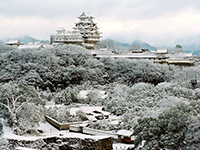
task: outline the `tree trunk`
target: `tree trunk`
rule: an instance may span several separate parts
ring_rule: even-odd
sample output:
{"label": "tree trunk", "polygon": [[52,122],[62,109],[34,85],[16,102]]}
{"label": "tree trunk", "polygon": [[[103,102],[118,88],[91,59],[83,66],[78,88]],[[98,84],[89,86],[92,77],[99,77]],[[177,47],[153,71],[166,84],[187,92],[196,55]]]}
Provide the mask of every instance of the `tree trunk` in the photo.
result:
{"label": "tree trunk", "polygon": [[19,127],[17,125],[18,123],[16,114],[14,114],[10,117],[13,117],[11,118],[12,122],[12,128],[14,133],[18,135],[17,127]]}

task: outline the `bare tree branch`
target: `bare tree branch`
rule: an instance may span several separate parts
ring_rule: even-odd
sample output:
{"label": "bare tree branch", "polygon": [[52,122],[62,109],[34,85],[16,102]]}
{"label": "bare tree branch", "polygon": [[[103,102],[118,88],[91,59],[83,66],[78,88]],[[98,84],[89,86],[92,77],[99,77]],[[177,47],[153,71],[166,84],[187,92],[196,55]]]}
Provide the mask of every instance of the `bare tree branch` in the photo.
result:
{"label": "bare tree branch", "polygon": [[29,99],[27,101],[23,103],[19,106],[18,107],[16,110],[16,112],[17,114],[20,110],[21,112],[21,110],[25,105],[31,101],[31,98],[30,97],[26,98]]}
{"label": "bare tree branch", "polygon": [[13,113],[10,107],[6,105],[5,104],[0,102],[0,106],[1,105],[8,109],[8,110],[11,114],[12,116],[13,114]]}

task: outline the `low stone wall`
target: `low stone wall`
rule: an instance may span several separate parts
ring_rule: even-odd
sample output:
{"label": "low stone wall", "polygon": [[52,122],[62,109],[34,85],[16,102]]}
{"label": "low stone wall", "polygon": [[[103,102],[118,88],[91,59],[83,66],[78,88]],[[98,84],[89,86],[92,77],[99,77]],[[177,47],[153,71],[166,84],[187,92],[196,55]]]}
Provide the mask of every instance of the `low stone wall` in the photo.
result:
{"label": "low stone wall", "polygon": [[35,141],[28,141],[20,140],[8,139],[8,145],[10,150],[15,150],[15,148],[19,146],[21,147],[32,148],[42,150],[79,150],[77,149],[86,150],[112,150],[112,145],[113,143],[111,138],[106,138],[97,140],[91,139],[68,138],[62,137],[49,137],[47,138],[39,139]]}
{"label": "low stone wall", "polygon": [[61,123],[50,117],[46,115],[45,117],[47,122],[48,122],[53,126],[59,130],[68,130],[71,124],[72,125],[82,124],[82,122],[78,122],[64,123],[66,124]]}

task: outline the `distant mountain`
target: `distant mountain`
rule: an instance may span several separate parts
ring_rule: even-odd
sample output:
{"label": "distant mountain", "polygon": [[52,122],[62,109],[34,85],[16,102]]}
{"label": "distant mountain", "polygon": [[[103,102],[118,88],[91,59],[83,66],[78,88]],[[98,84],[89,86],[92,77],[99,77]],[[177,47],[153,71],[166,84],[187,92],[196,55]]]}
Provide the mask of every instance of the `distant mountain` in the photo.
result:
{"label": "distant mountain", "polygon": [[200,36],[192,36],[194,37],[189,37],[178,41],[177,44],[179,43],[182,47],[185,53],[186,52],[191,53],[191,52],[195,55],[200,56]]}
{"label": "distant mountain", "polygon": [[116,47],[120,48],[118,47],[123,47],[127,48],[131,46],[130,45],[126,43],[123,43],[115,41],[114,40]]}
{"label": "distant mountain", "polygon": [[0,45],[3,44],[5,43],[1,40],[0,41]]}
{"label": "distant mountain", "polygon": [[145,42],[138,41],[134,41],[131,45],[133,44],[138,45],[143,49],[156,50],[158,49]]}
{"label": "distant mountain", "polygon": [[136,40],[138,41],[134,41],[134,42],[130,44],[124,43],[122,43],[115,41],[116,48],[117,46],[118,48],[121,47],[128,48],[132,45],[135,44],[133,45],[138,45],[143,49],[156,50],[158,49],[145,42],[143,42]]}
{"label": "distant mountain", "polygon": [[190,51],[184,50],[184,53],[193,53],[193,55],[200,56],[200,50]]}
{"label": "distant mountain", "polygon": [[13,38],[6,39],[3,41],[7,42],[11,40],[18,40],[23,43],[26,44],[30,43],[33,42],[31,43],[39,42],[41,41],[30,36],[19,36],[21,37]]}
{"label": "distant mountain", "polygon": [[39,42],[42,44],[49,44],[51,42],[48,40],[43,40]]}

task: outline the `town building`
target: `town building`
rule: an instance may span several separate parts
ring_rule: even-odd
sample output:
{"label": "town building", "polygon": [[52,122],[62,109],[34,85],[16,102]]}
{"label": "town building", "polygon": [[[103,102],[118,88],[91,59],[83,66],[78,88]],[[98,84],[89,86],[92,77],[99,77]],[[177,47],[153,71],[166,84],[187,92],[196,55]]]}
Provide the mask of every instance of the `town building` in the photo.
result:
{"label": "town building", "polygon": [[6,45],[12,46],[16,46],[23,45],[23,43],[22,43],[18,40],[11,40],[7,42]]}
{"label": "town building", "polygon": [[98,30],[97,23],[94,23],[93,18],[94,20],[94,16],[86,15],[86,13],[84,12],[78,17],[79,21],[75,23],[75,27],[73,27],[73,31],[68,31],[66,32],[65,28],[59,28],[55,31],[57,32],[56,35],[51,35],[50,39],[51,43],[57,43],[74,44],[81,45],[87,48],[88,49],[94,49],[96,43],[100,41],[101,36],[99,35],[101,34]]}

